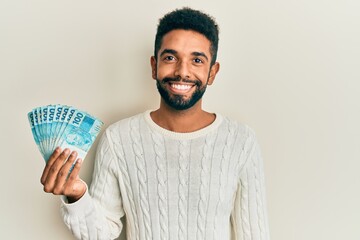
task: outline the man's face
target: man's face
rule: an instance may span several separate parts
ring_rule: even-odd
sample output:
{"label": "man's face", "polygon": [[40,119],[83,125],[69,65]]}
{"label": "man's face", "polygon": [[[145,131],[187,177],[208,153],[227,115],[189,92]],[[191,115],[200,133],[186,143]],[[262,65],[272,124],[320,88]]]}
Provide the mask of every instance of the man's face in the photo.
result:
{"label": "man's face", "polygon": [[203,35],[194,31],[184,30],[172,30],[163,37],[161,47],[158,52],[157,60],[153,57],[151,58],[152,76],[157,82],[157,87],[162,98],[165,103],[172,108],[178,110],[184,110],[190,108],[196,104],[201,104],[201,99],[206,89],[207,85],[211,85],[219,68],[218,62],[211,66],[210,41]]}

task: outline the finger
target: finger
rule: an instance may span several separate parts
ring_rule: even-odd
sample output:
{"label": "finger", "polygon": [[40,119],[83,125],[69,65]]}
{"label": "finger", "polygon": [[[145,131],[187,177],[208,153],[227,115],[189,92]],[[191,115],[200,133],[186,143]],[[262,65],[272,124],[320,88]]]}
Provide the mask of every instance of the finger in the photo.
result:
{"label": "finger", "polygon": [[73,151],[68,158],[59,171],[56,179],[54,187],[53,192],[55,195],[61,195],[64,187],[64,185],[69,174],[69,172],[77,157],[77,152],[75,151]]}
{"label": "finger", "polygon": [[76,162],[65,184],[64,193],[64,195],[74,197],[72,196],[82,197],[77,195],[83,194],[82,193],[82,187],[78,184],[77,183],[82,180],[79,179],[79,172],[81,168],[82,163],[82,159],[79,158]]}
{"label": "finger", "polygon": [[57,177],[59,171],[63,165],[65,161],[68,157],[70,153],[70,151],[69,149],[65,149],[54,162],[50,168],[49,168],[47,176],[44,183],[44,191],[47,192],[52,192],[52,191],[54,187],[55,181]]}
{"label": "finger", "polygon": [[48,174],[49,170],[57,158],[58,158],[62,151],[60,147],[57,147],[52,154],[48,160],[45,167],[40,180],[42,184],[44,184]]}

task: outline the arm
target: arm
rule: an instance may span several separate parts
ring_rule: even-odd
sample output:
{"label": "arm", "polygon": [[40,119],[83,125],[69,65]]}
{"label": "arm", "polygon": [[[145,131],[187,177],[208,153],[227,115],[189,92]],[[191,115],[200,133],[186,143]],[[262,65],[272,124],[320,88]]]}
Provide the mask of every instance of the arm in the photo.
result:
{"label": "arm", "polygon": [[248,156],[242,169],[241,169],[237,192],[236,193],[233,210],[231,216],[232,227],[233,231],[232,235],[234,240],[270,240],[266,206],[264,177],[263,164],[259,147],[254,135],[255,134],[250,134],[249,139],[251,143],[249,149],[244,152],[248,152]]}
{"label": "arm", "polygon": [[[120,219],[124,214],[118,181],[118,176],[116,160],[111,148],[105,132],[100,141],[96,154],[94,172],[91,186],[89,190],[84,182],[77,177],[79,186],[84,186],[84,190],[80,197],[70,197],[65,191],[59,192],[55,195],[62,194],[62,198],[61,213],[65,223],[77,239],[114,239],[118,237],[122,228],[122,224]],[[64,181],[64,185],[71,189],[71,184],[66,182],[70,179]],[[66,172],[67,163],[63,164],[64,172]],[[61,189],[61,187],[56,187],[57,180],[55,183],[55,188]],[[75,171],[76,166],[72,173]]]}

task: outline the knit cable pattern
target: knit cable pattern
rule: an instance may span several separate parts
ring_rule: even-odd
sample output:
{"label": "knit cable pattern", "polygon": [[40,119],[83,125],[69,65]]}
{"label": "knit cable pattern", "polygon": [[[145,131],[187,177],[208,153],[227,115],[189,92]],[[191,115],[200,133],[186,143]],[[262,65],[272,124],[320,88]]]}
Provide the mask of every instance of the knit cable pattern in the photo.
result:
{"label": "knit cable pattern", "polygon": [[253,158],[254,160],[252,161],[254,172],[255,183],[256,195],[257,214],[260,239],[263,239],[264,231],[265,231],[265,227],[263,224],[264,222],[263,217],[264,219],[263,208],[263,204],[261,186],[261,181],[259,172],[258,172],[261,166],[258,166],[257,156],[253,156],[259,153],[255,151],[255,147],[253,147],[252,152]]}
{"label": "knit cable pattern", "polygon": [[167,197],[168,193],[167,188],[167,174],[165,154],[165,146],[163,138],[158,134],[152,132],[151,136],[154,143],[154,149],[157,168],[156,173],[158,185],[157,183],[158,200],[159,208],[160,216],[159,214],[160,230],[160,240],[169,240],[168,231],[168,204]]}
{"label": "knit cable pattern", "polygon": [[222,153],[222,157],[220,161],[219,185],[219,194],[218,199],[219,199],[216,205],[215,217],[214,226],[213,238],[216,239],[221,236],[216,237],[216,232],[217,234],[218,230],[219,212],[219,207],[224,201],[225,192],[226,188],[226,183],[224,173],[225,175],[229,172],[227,168],[227,173],[225,173],[224,166],[225,168],[225,161],[229,161],[232,152],[234,139],[235,132],[235,128],[231,122],[229,122],[227,131],[228,131],[224,147]]}
{"label": "knit cable pattern", "polygon": [[255,140],[253,136],[251,136],[251,132],[250,129],[246,129],[246,139],[241,152],[240,155],[239,159],[236,164],[235,168],[237,173],[238,173],[238,177],[239,177],[242,170],[244,170],[244,167],[247,163],[251,154],[252,149],[254,145],[254,142]]}
{"label": "knit cable pattern", "polygon": [[131,187],[131,181],[129,175],[128,167],[127,162],[126,162],[123,148],[120,144],[121,141],[116,141],[114,144],[114,148],[116,149],[115,154],[116,154],[118,159],[119,159],[119,167],[122,174],[124,183],[130,204],[131,214],[134,219],[134,222],[133,222],[135,230],[136,237],[134,238],[138,239],[140,238],[139,235],[138,216],[135,212],[136,208],[135,204],[134,199],[133,191]]}
{"label": "knit cable pattern", "polygon": [[198,205],[198,210],[197,223],[198,227],[197,232],[197,239],[205,239],[206,216],[207,212],[208,202],[208,193],[209,185],[208,180],[210,176],[209,168],[211,168],[209,160],[213,151],[213,141],[214,141],[216,137],[208,135],[205,139],[205,145],[204,143],[203,153],[201,161],[200,184],[200,197]]}
{"label": "knit cable pattern", "polygon": [[[99,170],[102,169],[107,169],[109,168],[111,164],[110,163],[111,160],[103,161],[105,160],[98,160],[100,161],[96,161],[95,164],[94,168]],[[100,139],[100,143],[99,144],[105,146],[101,149],[102,150],[96,154],[101,155],[103,156],[109,153],[110,148],[108,144],[104,143],[108,141],[106,139],[105,137]],[[103,191],[103,187],[100,185],[105,183],[102,181],[94,181],[96,182],[91,185],[91,190],[96,189],[102,189],[102,191]],[[99,179],[105,177],[106,180],[107,174],[105,176],[101,171],[96,171],[93,177],[95,179]],[[95,191],[93,194],[93,195],[98,197],[98,198],[100,201],[103,196],[103,192],[100,192]]]}
{"label": "knit cable pattern", "polygon": [[130,123],[132,143],[133,150],[135,155],[135,160],[137,168],[137,176],[139,183],[139,190],[141,210],[143,214],[143,218],[145,230],[145,239],[152,239],[151,223],[150,214],[149,201],[147,191],[147,176],[143,150],[141,146],[141,142],[139,122],[139,118],[133,118]]}
{"label": "knit cable pattern", "polygon": [[244,175],[240,180],[241,188],[240,192],[241,196],[241,215],[240,213],[241,219],[243,232],[245,239],[251,239],[251,230],[249,206],[249,184],[248,186],[249,180],[249,173],[246,165],[253,165],[252,160],[254,149],[255,143],[255,139],[250,130],[251,129],[247,129],[247,138],[240,156],[240,160],[238,165],[236,168],[238,173]]}
{"label": "knit cable pattern", "polygon": [[95,162],[93,182],[84,198],[76,204],[67,204],[65,199],[61,198],[63,203],[61,211],[65,222],[77,239],[111,239],[117,237],[122,228],[120,218],[126,214],[127,230],[127,240],[148,240],[187,239],[208,240],[223,239],[262,240],[269,239],[262,165],[262,160],[254,133],[248,126],[224,118],[220,124],[189,137],[180,133],[168,135],[144,121],[144,113],[116,122],[105,131],[105,137],[100,141]]}
{"label": "knit cable pattern", "polygon": [[188,153],[189,155],[190,150],[188,146],[188,141],[183,140],[179,142],[179,198],[179,239],[187,239],[187,227],[188,207],[188,203],[187,205],[188,197],[188,176],[189,158]]}
{"label": "knit cable pattern", "polygon": [[247,176],[246,174],[244,181],[241,181],[241,206],[241,212],[240,217],[241,215],[241,221],[244,238],[245,239],[251,239],[251,229],[249,215],[250,217],[249,210],[249,205],[248,200],[249,202],[248,193],[249,190],[248,185],[248,181]]}

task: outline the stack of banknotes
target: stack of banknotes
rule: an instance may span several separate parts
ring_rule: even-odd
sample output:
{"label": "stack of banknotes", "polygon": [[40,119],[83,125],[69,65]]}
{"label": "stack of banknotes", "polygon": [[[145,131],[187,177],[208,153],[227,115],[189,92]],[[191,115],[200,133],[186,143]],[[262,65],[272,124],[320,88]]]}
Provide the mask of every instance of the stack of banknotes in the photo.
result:
{"label": "stack of banknotes", "polygon": [[103,124],[103,122],[87,113],[70,106],[62,105],[51,105],[35,108],[28,113],[28,117],[34,139],[46,163],[56,147],[60,146],[63,150],[67,148],[78,153],[78,158],[84,159],[87,153],[94,142]]}

